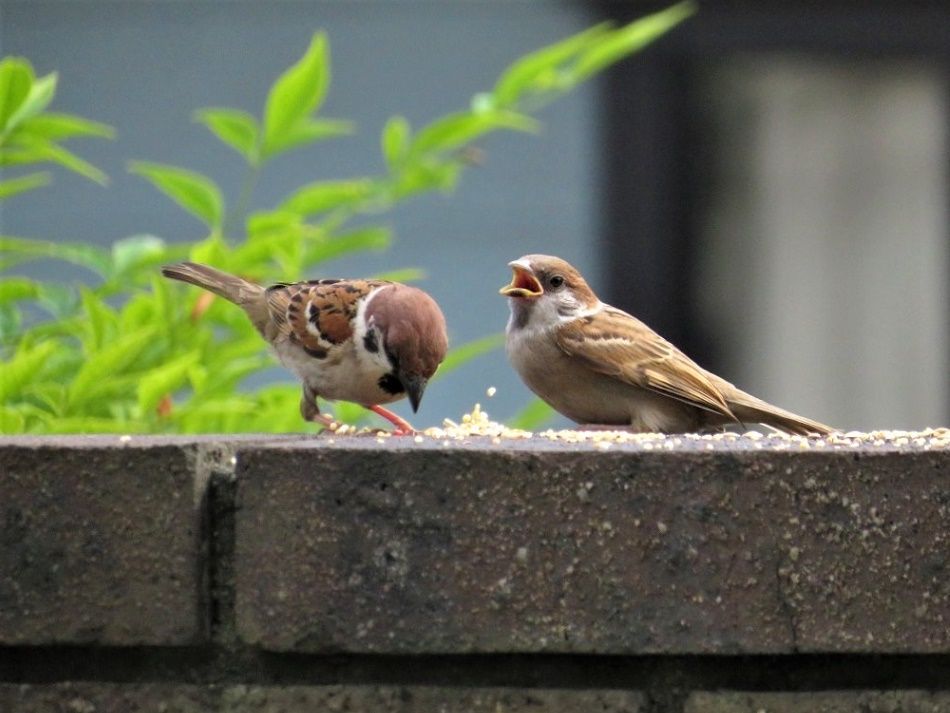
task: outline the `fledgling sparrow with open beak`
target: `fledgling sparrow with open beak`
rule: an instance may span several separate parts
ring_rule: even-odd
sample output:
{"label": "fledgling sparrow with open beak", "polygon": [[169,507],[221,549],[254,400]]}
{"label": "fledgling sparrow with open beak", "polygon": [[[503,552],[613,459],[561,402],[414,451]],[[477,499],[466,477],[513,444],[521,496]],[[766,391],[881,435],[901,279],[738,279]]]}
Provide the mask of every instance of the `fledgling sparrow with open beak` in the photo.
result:
{"label": "fledgling sparrow with open beak", "polygon": [[769,404],[745,392],[701,367],[635,317],[600,301],[577,270],[560,258],[543,255],[528,255],[509,263],[514,272],[512,282],[499,291],[509,298],[511,313],[506,332],[506,348],[509,360],[530,389],[560,413],[578,423],[623,426],[639,432],[679,433],[732,424],[761,423],[792,434],[829,434],[832,428]]}
{"label": "fledgling sparrow with open beak", "polygon": [[350,401],[363,405],[394,424],[397,435],[414,432],[408,422],[381,406],[408,396],[413,412],[417,410],[427,384],[448,351],[445,318],[435,301],[420,289],[395,282],[369,279],[328,279],[276,284],[267,288],[205,265],[187,262],[161,268],[164,276],[201,287],[241,307],[284,365],[303,381],[303,391],[300,407],[302,418],[321,424],[328,429],[337,427],[332,418],[320,412],[315,398]]}

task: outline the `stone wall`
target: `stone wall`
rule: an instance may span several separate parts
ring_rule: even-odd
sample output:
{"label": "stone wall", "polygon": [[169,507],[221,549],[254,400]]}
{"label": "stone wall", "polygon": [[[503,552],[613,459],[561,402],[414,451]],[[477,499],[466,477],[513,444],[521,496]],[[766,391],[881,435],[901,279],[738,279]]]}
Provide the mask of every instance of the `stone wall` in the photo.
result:
{"label": "stone wall", "polygon": [[122,437],[0,438],[0,709],[3,713],[160,711],[167,713],[202,711],[475,711],[701,713],[950,712],[950,450],[910,444],[792,451],[786,445],[688,441],[660,450],[633,443],[611,447],[531,441],[271,437]]}

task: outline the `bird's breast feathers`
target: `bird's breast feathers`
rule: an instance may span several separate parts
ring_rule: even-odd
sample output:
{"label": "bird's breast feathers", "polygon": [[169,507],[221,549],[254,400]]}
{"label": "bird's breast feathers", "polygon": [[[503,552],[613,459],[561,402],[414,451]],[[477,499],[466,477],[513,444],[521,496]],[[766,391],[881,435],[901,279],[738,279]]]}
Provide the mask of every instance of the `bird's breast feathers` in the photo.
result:
{"label": "bird's breast feathers", "polygon": [[272,319],[280,332],[272,344],[281,362],[326,399],[342,398],[367,403],[389,403],[399,396],[380,385],[392,368],[378,329],[372,322],[365,319],[367,305],[390,283],[370,280],[322,280],[272,287],[268,293]]}

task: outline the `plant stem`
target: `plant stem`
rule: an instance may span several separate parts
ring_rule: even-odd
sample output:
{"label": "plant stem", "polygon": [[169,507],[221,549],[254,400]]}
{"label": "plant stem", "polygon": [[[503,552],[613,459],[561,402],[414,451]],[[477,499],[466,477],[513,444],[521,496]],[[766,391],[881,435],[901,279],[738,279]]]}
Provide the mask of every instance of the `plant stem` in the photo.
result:
{"label": "plant stem", "polygon": [[245,221],[250,205],[250,201],[255,187],[260,175],[260,166],[252,164],[245,173],[239,195],[234,207],[225,221],[224,238],[227,243],[228,237],[236,237],[241,226]]}

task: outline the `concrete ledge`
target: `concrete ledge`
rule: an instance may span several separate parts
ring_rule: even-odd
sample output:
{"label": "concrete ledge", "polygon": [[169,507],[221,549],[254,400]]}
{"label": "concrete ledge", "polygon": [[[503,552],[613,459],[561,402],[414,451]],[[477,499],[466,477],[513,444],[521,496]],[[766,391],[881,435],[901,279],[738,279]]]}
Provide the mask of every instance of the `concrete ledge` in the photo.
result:
{"label": "concrete ledge", "polygon": [[743,693],[725,692],[693,694],[686,702],[684,713],[776,713],[950,713],[950,694],[921,691],[837,691],[832,692],[782,693]]}
{"label": "concrete ledge", "polygon": [[640,711],[650,713],[777,711],[945,711],[950,690],[950,452],[943,438],[817,445],[749,438],[612,444],[525,441],[280,437],[129,438],[106,437],[0,438],[0,711],[118,710],[215,711],[326,709],[381,711]]}
{"label": "concrete ledge", "polygon": [[200,537],[200,507],[208,474],[199,445],[186,440],[158,439],[131,444],[112,439],[50,438],[0,440],[0,644],[31,644],[180,645],[206,640],[207,630],[202,589],[202,543]]}
{"label": "concrete ledge", "polygon": [[655,452],[632,446],[601,453],[589,446],[472,443],[465,446],[339,439],[334,445],[316,440],[237,449],[238,510],[234,540],[237,631],[246,643],[277,651],[405,653],[541,652],[619,654],[749,654],[815,652],[931,653],[950,652],[950,452],[905,449],[791,452],[724,448]]}
{"label": "concrete ledge", "polygon": [[0,709],[7,713],[47,713],[51,711],[68,711],[72,713],[159,711],[166,713],[228,713],[354,711],[370,711],[382,713],[589,713],[640,713],[642,697],[638,693],[617,691],[572,691],[541,689],[459,688],[408,686],[203,686],[168,684],[124,685],[93,683],[66,683],[53,685],[0,685]]}

